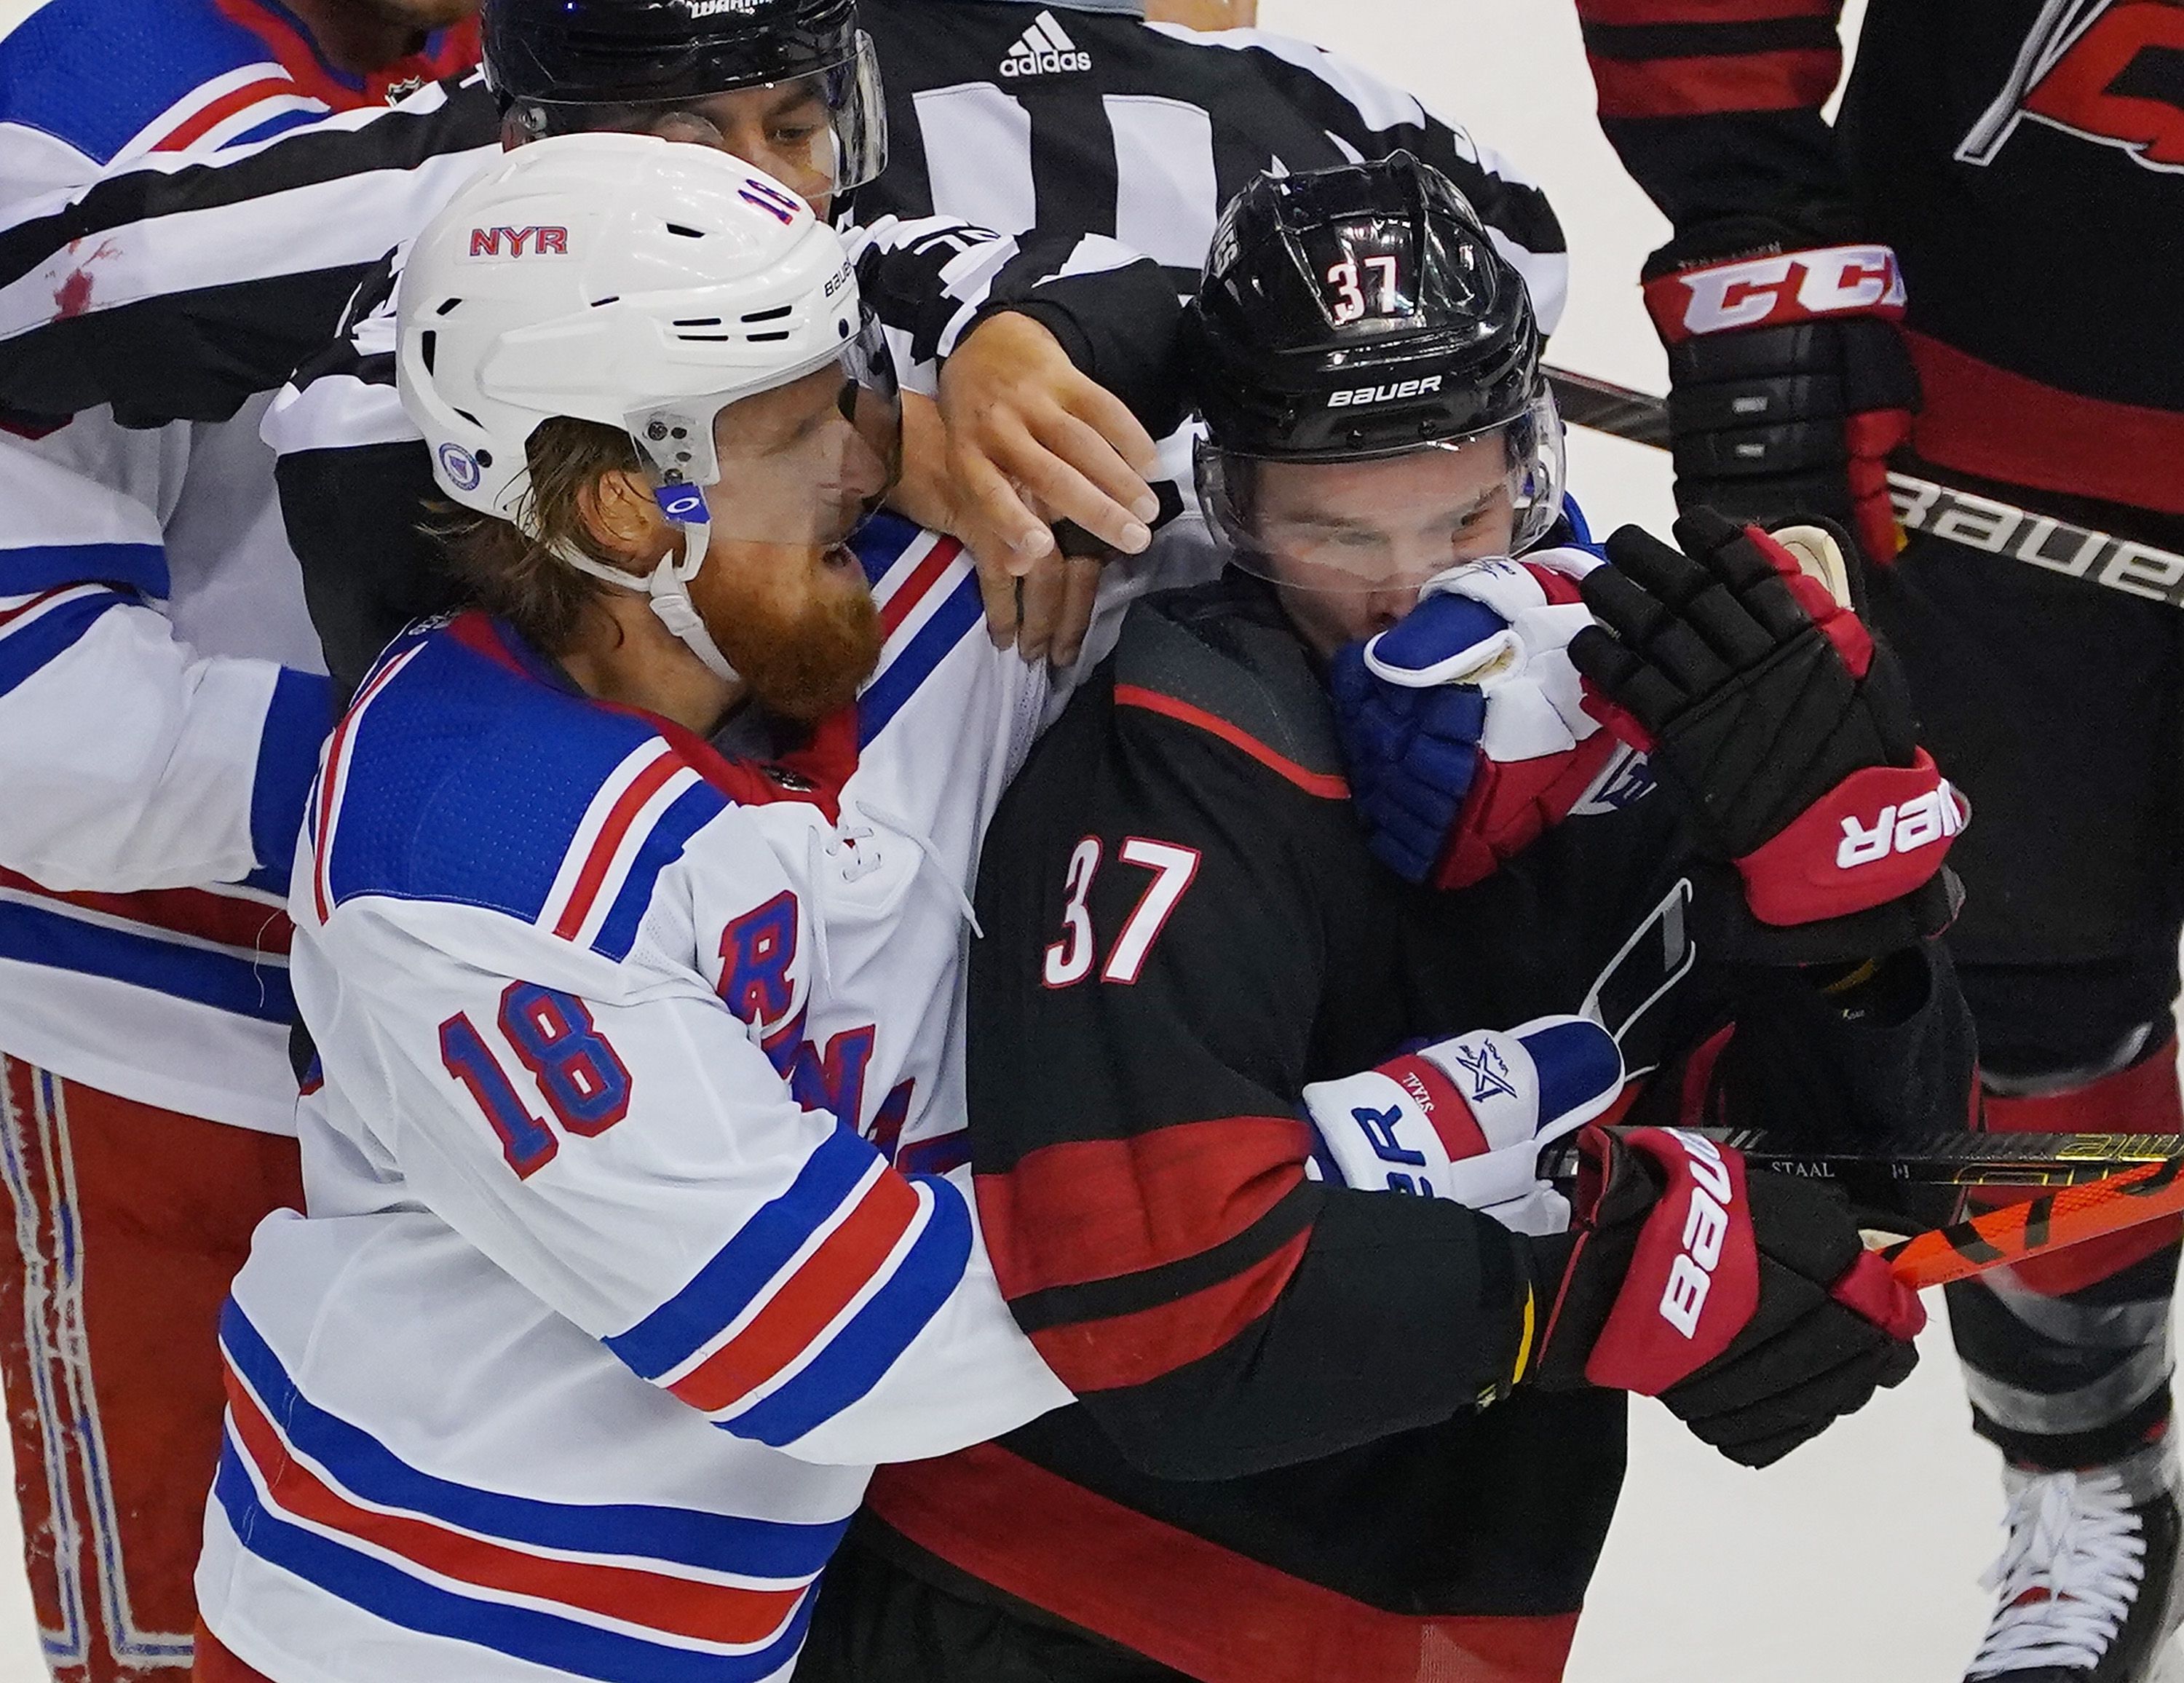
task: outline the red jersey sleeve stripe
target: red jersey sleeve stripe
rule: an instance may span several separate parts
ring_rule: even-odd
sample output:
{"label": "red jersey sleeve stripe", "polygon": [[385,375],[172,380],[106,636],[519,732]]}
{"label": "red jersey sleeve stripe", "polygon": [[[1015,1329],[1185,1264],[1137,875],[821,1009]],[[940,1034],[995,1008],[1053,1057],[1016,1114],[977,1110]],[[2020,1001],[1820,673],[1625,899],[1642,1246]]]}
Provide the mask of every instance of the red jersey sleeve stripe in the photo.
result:
{"label": "red jersey sleeve stripe", "polygon": [[559,938],[572,940],[582,928],[594,904],[610,868],[639,813],[666,783],[683,766],[681,758],[664,747],[656,758],[640,771],[616,801],[594,841],[553,933]]}
{"label": "red jersey sleeve stripe", "polygon": [[883,638],[891,638],[962,550],[961,543],[951,538],[939,537],[900,586],[892,591],[879,608]]}
{"label": "red jersey sleeve stripe", "polygon": [[221,895],[195,889],[144,890],[115,894],[96,891],[54,891],[21,874],[0,867],[0,887],[35,894],[58,902],[197,938],[245,952],[287,954],[292,931],[284,910],[257,900]]}
{"label": "red jersey sleeve stripe", "polygon": [[1826,102],[1841,75],[1842,60],[1840,50],[1813,48],[1730,56],[1682,58],[1629,62],[1594,56],[1589,60],[1596,84],[1599,114],[1604,120],[1685,117],[1744,112],[1817,109]]}
{"label": "red jersey sleeve stripe", "polygon": [[982,1228],[1003,1294],[1012,1301],[1043,1290],[1139,1273],[1207,1251],[1251,1228],[1301,1181],[1310,1148],[1309,1130],[1295,1118],[1245,1117],[1183,1123],[1125,1140],[1062,1142],[1030,1152],[1009,1173],[979,1175],[975,1183]]}
{"label": "red jersey sleeve stripe", "polygon": [[1149,711],[1204,730],[1230,744],[1307,793],[1323,799],[1348,800],[1351,792],[1346,778],[1338,775],[1312,772],[1284,755],[1229,722],[1185,701],[1137,685],[1117,683],[1113,690],[1116,705]]}
{"label": "red jersey sleeve stripe", "polygon": [[313,883],[315,912],[321,925],[330,917],[333,902],[330,876],[342,782],[345,774],[348,747],[357,720],[389,682],[419,653],[421,643],[408,649],[382,667],[366,684],[334,728],[319,781],[314,842]]}
{"label": "red jersey sleeve stripe", "polygon": [[1256,1264],[1223,1281],[1166,1304],[1137,1312],[1033,1332],[1032,1342],[1062,1383],[1080,1394],[1143,1385],[1213,1352],[1271,1309],[1301,1260],[1311,1234],[1303,1231]]}
{"label": "red jersey sleeve stripe", "polygon": [[537,1554],[458,1531],[414,1514],[368,1508],[355,1502],[291,1451],[272,1422],[231,1367],[225,1376],[235,1435],[273,1505],[294,1518],[380,1548],[420,1569],[488,1591],[525,1597],[677,1636],[730,1646],[759,1645],[774,1636],[794,1613],[804,1588],[762,1589],[682,1579],[664,1573]]}
{"label": "red jersey sleeve stripe", "polygon": [[1729,25],[1795,19],[1839,17],[1842,0],[1579,0],[1577,9],[1582,23],[1590,26],[1637,26]]}
{"label": "red jersey sleeve stripe", "polygon": [[1207,1683],[1325,1683],[1328,1679],[1449,1679],[1470,1683],[1556,1683],[1563,1677],[1578,1613],[1423,1615],[1382,1610],[1133,1509],[989,1442],[936,1460],[881,1466],[867,1491],[868,1509],[905,1537],[1004,1592],[1123,1643],[1160,1664]]}
{"label": "red jersey sleeve stripe", "polygon": [[911,1183],[889,1172],[877,1177],[856,1208],[832,1231],[738,1332],[667,1388],[680,1399],[707,1414],[730,1408],[787,1368],[821,1336],[884,1267],[913,1222],[921,1206]]}

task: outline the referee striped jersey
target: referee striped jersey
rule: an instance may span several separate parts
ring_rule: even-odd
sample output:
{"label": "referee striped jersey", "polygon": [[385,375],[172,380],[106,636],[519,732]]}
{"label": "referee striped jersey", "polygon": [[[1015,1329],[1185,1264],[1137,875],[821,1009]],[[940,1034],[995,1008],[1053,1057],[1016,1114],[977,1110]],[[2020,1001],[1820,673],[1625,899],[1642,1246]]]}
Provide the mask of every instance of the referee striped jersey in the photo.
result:
{"label": "referee striped jersey", "polygon": [[1304,41],[1252,29],[1207,33],[1145,22],[1113,7],[1021,3],[1021,0],[866,0],[861,11],[878,48],[889,97],[890,164],[879,182],[859,193],[859,214],[930,215],[937,209],[1008,233],[1027,229],[1108,234],[1171,269],[1182,291],[1195,287],[1222,205],[1262,170],[1303,171],[1407,149],[1448,175],[1473,202],[1502,253],[1524,274],[1544,327],[1552,328],[1567,287],[1567,247],[1543,192],[1516,168],[1401,90]]}
{"label": "referee striped jersey", "polygon": [[[954,0],[864,0],[862,19],[880,47],[894,144],[888,175],[859,195],[859,220],[948,214],[997,230],[1110,234],[1169,267],[1180,285],[1196,274],[1222,202],[1262,169],[1305,170],[1407,147],[1454,178],[1532,287],[1542,323],[1552,326],[1564,292],[1567,259],[1561,231],[1538,187],[1412,97],[1306,42],[1251,30],[1201,36],[1107,10]],[[0,407],[56,415],[109,401],[132,424],[226,417],[253,393],[274,388],[332,337],[343,304],[376,261],[415,231],[498,142],[494,99],[476,75],[432,86],[389,109],[339,112],[297,131],[198,153],[124,156],[87,186],[0,208]],[[66,285],[96,251],[95,284]]]}

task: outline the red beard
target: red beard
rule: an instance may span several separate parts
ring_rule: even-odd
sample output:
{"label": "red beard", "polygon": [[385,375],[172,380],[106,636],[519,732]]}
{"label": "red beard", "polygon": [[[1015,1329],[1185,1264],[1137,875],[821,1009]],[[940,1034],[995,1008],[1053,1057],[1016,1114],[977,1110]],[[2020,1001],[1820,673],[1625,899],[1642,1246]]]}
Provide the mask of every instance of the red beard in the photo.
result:
{"label": "red beard", "polygon": [[815,722],[853,701],[860,688],[876,667],[884,639],[877,608],[860,568],[838,577],[839,587],[809,595],[796,610],[785,611],[771,602],[755,602],[738,607],[733,624],[715,633],[723,654],[750,687],[754,697],[771,711],[800,722]]}

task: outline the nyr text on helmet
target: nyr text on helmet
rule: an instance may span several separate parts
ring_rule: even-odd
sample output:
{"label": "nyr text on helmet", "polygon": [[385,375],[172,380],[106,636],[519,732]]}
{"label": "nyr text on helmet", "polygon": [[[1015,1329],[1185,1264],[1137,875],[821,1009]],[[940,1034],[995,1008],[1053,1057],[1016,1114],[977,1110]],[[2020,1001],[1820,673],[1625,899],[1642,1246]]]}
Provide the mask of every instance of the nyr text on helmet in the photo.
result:
{"label": "nyr text on helmet", "polygon": [[468,254],[471,258],[502,256],[504,241],[507,256],[520,258],[527,254],[567,254],[568,229],[560,226],[533,226],[518,229],[505,226],[489,228],[474,227],[471,230]]}

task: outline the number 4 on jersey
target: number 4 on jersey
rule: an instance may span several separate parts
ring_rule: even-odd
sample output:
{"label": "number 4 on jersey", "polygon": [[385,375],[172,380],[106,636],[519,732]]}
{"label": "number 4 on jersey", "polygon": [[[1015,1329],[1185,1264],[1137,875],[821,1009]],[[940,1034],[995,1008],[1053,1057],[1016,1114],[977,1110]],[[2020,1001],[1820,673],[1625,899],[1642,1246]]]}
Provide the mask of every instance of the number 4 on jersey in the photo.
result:
{"label": "number 4 on jersey", "polygon": [[[1201,855],[1196,849],[1139,837],[1126,838],[1116,851],[1120,862],[1150,869],[1155,874],[1123,925],[1100,972],[1103,980],[1128,985],[1136,982],[1155,941],[1194,878]],[[1066,872],[1061,938],[1045,947],[1042,975],[1046,987],[1059,988],[1074,984],[1089,973],[1094,960],[1095,938],[1087,902],[1102,856],[1099,839],[1087,836],[1073,849]]]}
{"label": "number 4 on jersey", "polygon": [[[595,1136],[622,1119],[628,1109],[632,1080],[625,1064],[595,1025],[587,1006],[575,995],[521,981],[510,984],[502,995],[497,1023],[534,1081],[565,1132]],[[500,1140],[504,1156],[520,1179],[526,1179],[556,1156],[560,1144],[553,1130],[532,1113],[484,1037],[465,1013],[443,1022],[438,1034],[443,1066],[467,1089]]]}

